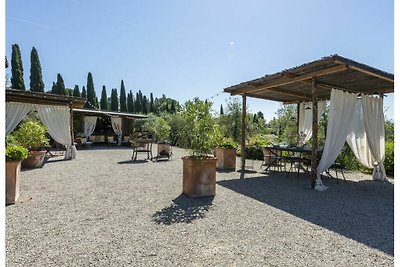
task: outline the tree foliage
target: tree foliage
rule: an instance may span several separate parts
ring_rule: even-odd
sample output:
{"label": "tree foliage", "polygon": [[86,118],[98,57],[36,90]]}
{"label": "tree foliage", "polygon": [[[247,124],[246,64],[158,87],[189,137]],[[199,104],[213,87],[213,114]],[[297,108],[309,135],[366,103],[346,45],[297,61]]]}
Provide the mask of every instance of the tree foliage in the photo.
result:
{"label": "tree foliage", "polygon": [[81,97],[80,90],[79,91],[79,86],[77,85],[74,86],[73,96],[76,97]]}
{"label": "tree foliage", "polygon": [[103,84],[103,86],[101,96],[100,105],[100,109],[103,110],[108,110],[108,104],[106,88]]}
{"label": "tree foliage", "polygon": [[135,112],[134,105],[134,103],[133,94],[131,90],[130,91],[128,94],[127,99],[127,108],[128,112],[133,113]]}
{"label": "tree foliage", "polygon": [[42,70],[37,50],[36,50],[34,46],[31,51],[31,54],[30,58],[31,62],[30,73],[30,90],[33,91],[40,92],[44,92],[44,85],[42,77]]}
{"label": "tree foliage", "polygon": [[23,67],[20,49],[18,45],[19,44],[13,44],[12,47],[11,69],[12,73],[11,82],[12,88],[15,89],[25,90],[25,86],[23,76]]}
{"label": "tree foliage", "polygon": [[87,99],[90,104],[95,107],[97,107],[96,100],[96,95],[93,80],[92,75],[89,71],[87,79]]}
{"label": "tree foliage", "polygon": [[123,80],[121,80],[120,96],[119,101],[120,99],[120,111],[123,112],[127,112],[127,100],[125,88]]}
{"label": "tree foliage", "polygon": [[203,101],[196,97],[194,100],[190,100],[185,103],[184,108],[182,112],[183,124],[180,135],[179,143],[190,150],[192,156],[198,158],[206,158],[209,153],[217,146],[217,129],[213,118],[211,114],[211,109],[212,103]]}
{"label": "tree foliage", "polygon": [[113,111],[118,111],[118,95],[117,90],[115,87],[113,90],[112,88],[111,95],[111,101],[110,110]]}

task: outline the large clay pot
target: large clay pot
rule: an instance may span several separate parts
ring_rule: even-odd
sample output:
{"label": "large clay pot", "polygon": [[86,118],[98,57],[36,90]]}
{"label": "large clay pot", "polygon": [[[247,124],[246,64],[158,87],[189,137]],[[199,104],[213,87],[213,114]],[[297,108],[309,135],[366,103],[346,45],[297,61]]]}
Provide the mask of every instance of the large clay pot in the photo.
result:
{"label": "large clay pot", "polygon": [[234,148],[217,148],[215,149],[215,153],[217,160],[217,169],[224,170],[230,170],[234,171],[236,168],[236,149]]}
{"label": "large clay pot", "polygon": [[21,161],[15,160],[13,161],[6,161],[6,205],[13,204],[17,201],[19,196],[20,182],[20,177]]}
{"label": "large clay pot", "polygon": [[216,180],[216,165],[217,159],[213,158],[207,159],[195,159],[188,157],[183,158],[183,193],[191,197],[215,196]]}
{"label": "large clay pot", "polygon": [[29,156],[27,158],[22,161],[22,166],[26,168],[38,168],[43,166],[45,157],[46,151],[31,151]]}

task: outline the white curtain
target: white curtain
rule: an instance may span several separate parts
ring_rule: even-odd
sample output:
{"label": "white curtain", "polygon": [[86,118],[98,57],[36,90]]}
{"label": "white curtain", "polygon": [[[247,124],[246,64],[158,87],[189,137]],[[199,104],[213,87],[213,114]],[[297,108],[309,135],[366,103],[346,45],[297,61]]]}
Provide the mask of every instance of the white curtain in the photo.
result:
{"label": "white curtain", "polygon": [[87,140],[93,133],[95,129],[97,121],[97,117],[93,116],[85,116],[84,119],[84,134]]}
{"label": "white curtain", "polygon": [[322,184],[320,174],[329,168],[333,164],[340,152],[344,144],[352,126],[354,115],[355,106],[357,98],[357,94],[352,94],[338,90],[332,89],[330,100],[330,106],[328,118],[327,136],[325,141],[324,150],[321,159],[317,168],[317,180],[315,189],[320,190],[324,190],[328,188]]}
{"label": "white curtain", "polygon": [[69,107],[63,106],[56,106],[36,105],[36,109],[43,124],[48,127],[48,132],[53,139],[57,142],[61,144],[66,146],[65,159],[72,159],[76,157],[76,149],[71,139],[70,126],[70,112]]}
{"label": "white curtain", "polygon": [[385,146],[384,125],[383,102],[383,98],[364,95],[361,96],[363,113],[365,119],[365,123],[366,135],[373,159],[375,168],[373,174],[373,179],[378,180],[384,180],[387,178],[383,163],[385,156]]}
{"label": "white curtain", "polygon": [[[300,103],[299,110],[299,130],[298,134],[303,136],[300,140],[302,146],[303,145],[307,142],[307,141],[311,139],[312,135],[312,102],[303,102],[305,103]],[[326,101],[319,101],[318,104],[318,122],[321,118],[322,114],[326,107]]]}
{"label": "white curtain", "polygon": [[362,106],[361,99],[357,99],[355,107],[353,124],[352,125],[352,129],[348,136],[347,136],[346,140],[353,152],[357,159],[360,163],[368,168],[374,168],[374,163],[368,141],[365,127],[365,123]]}
{"label": "white curtain", "polygon": [[6,135],[7,135],[12,132],[15,128],[27,114],[31,111],[34,106],[34,104],[27,103],[11,102],[6,102]]}
{"label": "white curtain", "polygon": [[114,132],[117,134],[118,138],[118,146],[120,146],[122,141],[122,118],[118,117],[111,117],[111,122]]}

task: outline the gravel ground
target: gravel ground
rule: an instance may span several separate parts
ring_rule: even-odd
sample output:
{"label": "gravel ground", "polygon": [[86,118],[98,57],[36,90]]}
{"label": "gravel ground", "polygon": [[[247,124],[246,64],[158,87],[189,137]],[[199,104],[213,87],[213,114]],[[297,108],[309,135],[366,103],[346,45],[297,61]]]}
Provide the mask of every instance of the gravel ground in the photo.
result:
{"label": "gravel ground", "polygon": [[[85,150],[80,150],[76,159],[71,161],[61,161],[56,157],[52,158],[40,169],[22,171],[21,194],[17,203],[6,207],[6,266],[347,266],[394,266],[394,217],[393,180],[386,182],[372,182],[369,175],[345,172],[347,182],[324,178],[324,184],[330,187],[325,193],[307,189],[308,179],[305,175],[254,172],[245,174],[242,180],[239,172],[217,172],[217,195],[213,198],[190,199],[182,194],[182,149],[173,148],[173,161],[159,162],[144,161],[145,155],[139,153],[137,162],[130,161],[132,149],[95,147]],[[249,162],[259,172],[260,161]]]}

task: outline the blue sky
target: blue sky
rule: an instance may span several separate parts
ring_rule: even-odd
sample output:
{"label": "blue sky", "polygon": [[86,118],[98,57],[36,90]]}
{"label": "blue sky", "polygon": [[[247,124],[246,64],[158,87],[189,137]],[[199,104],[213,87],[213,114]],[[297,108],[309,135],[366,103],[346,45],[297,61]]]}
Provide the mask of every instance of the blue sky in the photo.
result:
{"label": "blue sky", "polygon": [[[81,87],[86,84],[87,74],[91,72],[94,80],[97,96],[100,97],[102,86],[106,86],[109,97],[112,88],[120,89],[120,83],[123,78],[127,90],[140,90],[148,96],[152,91],[156,98],[164,94],[182,102],[197,96],[203,99],[218,95],[212,99],[215,110],[219,110],[219,105],[224,104],[229,95],[222,92],[225,87],[276,72],[333,54],[338,54],[394,74],[394,42],[393,1],[383,0],[336,0],[270,1],[266,0],[232,1],[182,1],[80,0],[48,1],[6,0],[6,55],[11,60],[11,44],[18,43],[22,53],[26,87],[29,86],[30,52],[33,46],[38,50],[46,89],[49,90],[58,73],[62,74],[67,87],[73,88],[76,83]],[[248,103],[252,112],[262,111],[268,121],[280,105],[275,102],[249,98]],[[394,118],[393,93],[385,97],[386,116]],[[10,74],[10,68],[5,72]]]}

